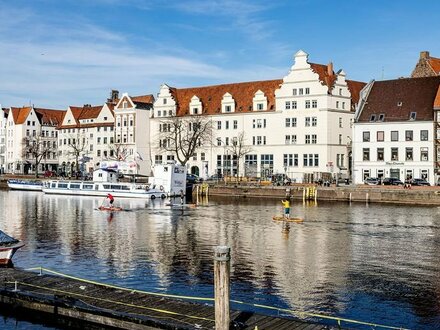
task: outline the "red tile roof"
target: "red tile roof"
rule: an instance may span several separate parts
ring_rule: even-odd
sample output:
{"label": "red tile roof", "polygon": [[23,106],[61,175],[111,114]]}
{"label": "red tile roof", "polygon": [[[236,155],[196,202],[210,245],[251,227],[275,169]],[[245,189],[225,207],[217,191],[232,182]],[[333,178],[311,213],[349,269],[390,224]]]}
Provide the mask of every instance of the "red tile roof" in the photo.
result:
{"label": "red tile roof", "polygon": [[153,104],[154,102],[154,96],[151,94],[147,95],[135,96],[131,97],[131,98],[133,102],[146,103]]}
{"label": "red tile roof", "polygon": [[387,122],[408,121],[410,117],[410,112],[416,112],[416,121],[431,121],[434,119],[433,112],[434,102],[438,93],[440,82],[440,75],[435,77],[409,78],[374,82],[358,120],[360,122],[369,122],[372,114],[376,114],[376,121],[379,114],[385,114],[384,121]]}
{"label": "red tile roof", "polygon": [[100,112],[101,111],[103,106],[102,105],[96,106],[86,106],[86,105],[82,107],[73,106],[69,106],[76,120],[90,119],[94,119],[98,117]]}
{"label": "red tile roof", "polygon": [[436,74],[440,74],[440,58],[430,57],[428,60],[428,62]]}
{"label": "red tile roof", "polygon": [[32,107],[28,106],[30,107],[20,107],[22,108],[11,107],[11,110],[13,118],[15,125],[18,125],[23,124],[28,116],[32,109]]}
{"label": "red tile roof", "polygon": [[275,89],[278,89],[283,80],[280,79],[276,80],[247,82],[227,84],[190,88],[179,89],[175,88],[169,88],[174,99],[177,103],[177,116],[181,116],[189,114],[189,105],[193,96],[197,96],[200,100],[202,104],[204,114],[213,114],[220,113],[221,109],[221,104],[224,94],[230,93],[235,101],[235,112],[252,112],[253,104],[253,99],[257,91],[261,90],[267,98],[268,102],[268,110],[272,112],[275,108],[275,99],[274,95]]}
{"label": "red tile roof", "polygon": [[356,104],[357,103],[358,103],[360,97],[360,93],[362,89],[366,86],[366,83],[357,81],[350,80],[346,80],[347,84],[348,87],[351,94],[351,100],[352,108],[354,111]]}
{"label": "red tile roof", "polygon": [[41,108],[34,108],[35,112],[36,112],[41,124],[46,125],[57,126],[62,123],[65,113],[66,115],[66,110],[45,109]]}

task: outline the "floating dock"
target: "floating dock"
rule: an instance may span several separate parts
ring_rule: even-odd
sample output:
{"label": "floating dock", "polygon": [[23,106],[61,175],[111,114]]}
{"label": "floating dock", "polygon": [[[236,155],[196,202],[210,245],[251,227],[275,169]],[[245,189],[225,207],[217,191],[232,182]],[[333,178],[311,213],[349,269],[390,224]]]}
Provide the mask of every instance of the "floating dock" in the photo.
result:
{"label": "floating dock", "polygon": [[[27,315],[36,314],[53,324],[75,324],[79,327],[96,327],[128,329],[215,329],[215,314],[212,302],[200,303],[190,302],[160,293],[151,293],[101,284],[95,282],[56,275],[11,268],[0,268],[0,308],[12,311],[16,314]],[[323,325],[289,318],[266,316],[252,312],[232,310],[231,315],[231,329],[278,329],[307,330],[328,329]]]}

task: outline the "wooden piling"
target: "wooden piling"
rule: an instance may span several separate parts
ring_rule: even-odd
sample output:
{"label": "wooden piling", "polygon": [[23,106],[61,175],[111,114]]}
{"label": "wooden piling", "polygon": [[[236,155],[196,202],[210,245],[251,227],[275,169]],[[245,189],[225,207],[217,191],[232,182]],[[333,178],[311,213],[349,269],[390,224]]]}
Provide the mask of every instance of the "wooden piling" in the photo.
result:
{"label": "wooden piling", "polygon": [[215,302],[215,330],[229,330],[230,320],[230,312],[229,308],[230,302],[229,300],[230,296],[230,247],[224,246],[216,246],[214,249],[214,280]]}

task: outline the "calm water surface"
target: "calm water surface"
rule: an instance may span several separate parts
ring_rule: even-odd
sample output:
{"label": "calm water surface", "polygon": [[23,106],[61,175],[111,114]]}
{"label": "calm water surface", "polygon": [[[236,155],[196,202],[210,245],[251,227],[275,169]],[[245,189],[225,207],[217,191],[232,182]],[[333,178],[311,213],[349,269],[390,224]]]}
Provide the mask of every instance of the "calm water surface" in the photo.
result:
{"label": "calm water surface", "polygon": [[[213,297],[213,247],[217,245],[230,245],[232,250],[231,271],[232,289],[231,298],[248,302],[414,329],[440,329],[440,208],[430,207],[328,203],[312,204],[293,203],[293,216],[304,218],[305,222],[286,225],[271,220],[273,215],[281,214],[281,202],[276,200],[242,199],[211,199],[196,207],[168,207],[162,200],[142,201],[117,199],[116,204],[131,210],[112,214],[95,210],[102,202],[102,198],[53,196],[36,192],[0,191],[0,229],[26,242],[26,246],[17,252],[13,260],[16,267],[25,268],[41,266],[81,277],[138,289],[207,297]],[[0,327],[19,329],[50,328],[7,318],[0,322]],[[250,307],[232,306],[269,314],[276,312]]]}

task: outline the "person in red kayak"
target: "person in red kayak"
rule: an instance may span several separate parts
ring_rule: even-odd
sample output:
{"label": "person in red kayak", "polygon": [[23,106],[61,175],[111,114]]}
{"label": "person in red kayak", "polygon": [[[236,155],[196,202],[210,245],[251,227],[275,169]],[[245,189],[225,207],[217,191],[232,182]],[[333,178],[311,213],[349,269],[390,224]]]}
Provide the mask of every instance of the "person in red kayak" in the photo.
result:
{"label": "person in red kayak", "polygon": [[108,193],[107,198],[109,201],[110,206],[113,206],[114,198],[110,193]]}

